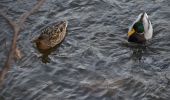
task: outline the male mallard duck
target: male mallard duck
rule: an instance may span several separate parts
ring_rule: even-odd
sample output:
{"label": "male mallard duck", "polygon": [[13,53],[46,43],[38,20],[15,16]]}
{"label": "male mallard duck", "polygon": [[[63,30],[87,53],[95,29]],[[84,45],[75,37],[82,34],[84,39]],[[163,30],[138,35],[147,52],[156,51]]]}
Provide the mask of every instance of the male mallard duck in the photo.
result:
{"label": "male mallard duck", "polygon": [[141,13],[136,20],[129,29],[128,34],[128,41],[130,42],[141,43],[145,43],[147,39],[148,40],[151,39],[153,34],[153,30],[150,20],[148,19],[148,15],[145,13]]}
{"label": "male mallard duck", "polygon": [[54,23],[49,26],[46,27],[41,30],[40,29],[40,34],[38,38],[33,41],[36,43],[36,44],[38,48],[39,49],[43,50],[47,50],[56,46],[56,45],[61,43],[64,39],[66,35],[67,22],[66,21],[62,21],[58,23]]}

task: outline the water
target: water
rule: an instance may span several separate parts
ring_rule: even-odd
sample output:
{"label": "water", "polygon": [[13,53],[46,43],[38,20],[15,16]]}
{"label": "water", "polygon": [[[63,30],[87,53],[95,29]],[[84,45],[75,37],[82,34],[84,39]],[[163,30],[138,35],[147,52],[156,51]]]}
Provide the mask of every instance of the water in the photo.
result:
{"label": "water", "polygon": [[[23,58],[15,62],[12,66],[0,90],[0,100],[170,100],[170,52],[169,54],[170,46],[170,33],[169,35],[170,28],[170,1],[166,0],[48,0],[41,8],[38,12],[30,16],[25,23],[18,39],[18,48],[21,50]],[[41,54],[31,42],[32,38],[38,35],[37,31],[49,23],[66,19],[68,22],[68,34],[62,44],[47,55],[43,56]],[[147,12],[153,25],[154,33],[153,39],[146,44],[146,46],[133,44],[127,42],[127,34],[128,28],[138,15],[138,14],[144,11]],[[14,20],[17,20],[18,16],[24,12],[30,9],[36,0],[0,0],[0,9],[6,10],[8,17]],[[12,38],[12,31],[10,27],[2,17],[0,17],[1,24],[0,25],[0,42],[0,65],[2,69],[7,54],[8,54],[10,42]]]}

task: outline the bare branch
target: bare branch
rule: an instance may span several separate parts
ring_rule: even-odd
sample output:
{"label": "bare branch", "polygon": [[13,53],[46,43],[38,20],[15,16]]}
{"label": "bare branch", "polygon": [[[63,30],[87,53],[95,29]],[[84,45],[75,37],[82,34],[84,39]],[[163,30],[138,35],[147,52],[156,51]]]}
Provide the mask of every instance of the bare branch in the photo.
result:
{"label": "bare branch", "polygon": [[[10,19],[3,13],[1,12],[3,11],[0,11],[0,15],[4,17],[8,22],[11,26],[12,28],[16,27],[17,25],[15,22]],[[13,30],[14,30],[15,29],[13,29]]]}
{"label": "bare branch", "polygon": [[13,38],[11,45],[10,51],[8,57],[7,55],[7,59],[4,66],[0,72],[0,85],[1,85],[5,77],[5,76],[10,68],[11,65],[10,64],[12,63],[14,54],[15,54],[16,48],[16,46],[18,35],[20,31],[23,24],[28,17],[33,13],[40,8],[40,6],[46,1],[44,0],[38,0],[36,5],[29,11],[28,11],[21,15],[20,19],[19,17],[19,22],[18,24],[10,19],[4,14],[1,12],[0,11],[0,15],[4,17],[6,19],[13,29],[14,33]]}
{"label": "bare branch", "polygon": [[21,27],[22,25],[27,18],[32,14],[39,9],[41,5],[46,1],[44,0],[39,0],[35,6],[29,11],[28,11],[21,15],[22,16],[18,19],[20,20],[19,23]]}

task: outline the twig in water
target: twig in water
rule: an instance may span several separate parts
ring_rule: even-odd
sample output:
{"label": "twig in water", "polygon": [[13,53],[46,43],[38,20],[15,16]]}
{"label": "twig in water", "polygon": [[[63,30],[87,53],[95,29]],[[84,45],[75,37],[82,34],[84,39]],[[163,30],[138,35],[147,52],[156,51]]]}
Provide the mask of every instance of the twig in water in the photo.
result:
{"label": "twig in water", "polygon": [[16,50],[16,46],[18,35],[21,30],[22,25],[23,25],[27,18],[41,7],[41,5],[46,1],[44,0],[37,0],[37,2],[33,8],[29,11],[26,12],[21,15],[19,19],[19,23],[18,23],[14,21],[13,21],[7,17],[4,13],[3,14],[1,10],[0,15],[4,17],[11,26],[14,32],[13,39],[11,45],[10,50],[5,63],[1,71],[0,72],[0,85],[1,85],[5,77],[5,76],[9,70],[12,62],[13,60],[14,55]]}

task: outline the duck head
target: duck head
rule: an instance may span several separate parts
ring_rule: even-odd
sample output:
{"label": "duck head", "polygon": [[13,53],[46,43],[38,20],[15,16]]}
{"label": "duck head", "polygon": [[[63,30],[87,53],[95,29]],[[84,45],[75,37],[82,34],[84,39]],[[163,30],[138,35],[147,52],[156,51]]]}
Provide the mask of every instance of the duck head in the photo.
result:
{"label": "duck head", "polygon": [[150,20],[149,21],[148,17],[146,13],[141,13],[136,20],[129,29],[128,34],[128,41],[131,42],[142,43],[147,41],[145,40],[151,39],[152,37],[153,30],[152,27]]}
{"label": "duck head", "polygon": [[40,36],[32,42],[36,43],[37,48],[42,50],[46,50],[50,49],[49,41],[45,38],[47,37],[41,36]]}

